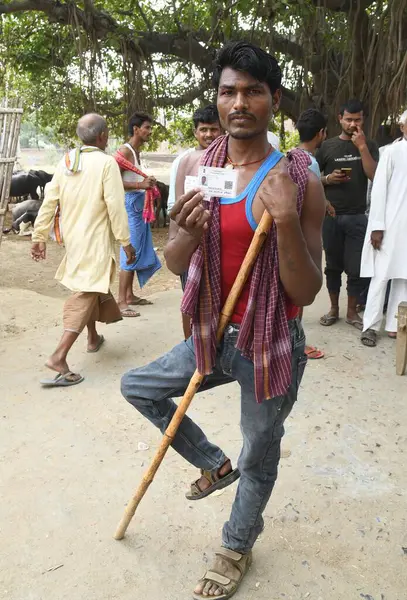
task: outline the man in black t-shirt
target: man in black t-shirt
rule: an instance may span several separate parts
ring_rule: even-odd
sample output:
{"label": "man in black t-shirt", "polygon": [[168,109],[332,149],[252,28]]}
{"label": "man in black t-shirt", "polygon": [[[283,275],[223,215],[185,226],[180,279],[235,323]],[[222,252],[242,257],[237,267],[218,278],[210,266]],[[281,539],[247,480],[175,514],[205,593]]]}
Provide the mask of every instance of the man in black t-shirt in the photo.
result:
{"label": "man in black t-shirt", "polygon": [[326,216],[323,228],[323,240],[326,257],[326,280],[331,303],[331,310],[319,320],[323,326],[333,325],[339,319],[339,300],[342,272],[347,273],[347,283],[348,301],[346,322],[362,331],[363,322],[357,311],[359,297],[368,284],[368,280],[360,278],[360,267],[362,250],[367,227],[366,206],[366,198],[368,179],[373,180],[379,156],[378,148],[375,142],[366,139],[362,129],[364,120],[363,107],[359,100],[351,100],[342,106],[338,119],[343,132],[337,137],[325,141],[315,155],[323,174],[322,181],[327,199],[335,209],[336,217]]}

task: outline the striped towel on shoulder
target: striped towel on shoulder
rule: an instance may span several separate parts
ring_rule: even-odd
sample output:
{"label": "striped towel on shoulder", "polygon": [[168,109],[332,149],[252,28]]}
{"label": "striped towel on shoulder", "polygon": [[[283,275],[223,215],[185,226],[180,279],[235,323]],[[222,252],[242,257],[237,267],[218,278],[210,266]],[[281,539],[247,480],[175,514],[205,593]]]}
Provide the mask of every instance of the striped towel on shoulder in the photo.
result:
{"label": "striped towel on shoulder", "polygon": [[[286,394],[291,382],[291,343],[286,310],[286,295],[279,276],[279,269],[276,227],[274,223],[253,268],[248,302],[239,333],[236,346],[244,355],[254,363],[256,396],[257,402]],[[191,258],[181,310],[192,318],[194,343],[198,371],[205,376],[212,373],[217,351],[216,335],[221,307],[220,238],[220,198],[211,198],[208,203],[211,216],[210,227],[205,233],[200,245]],[[287,156],[289,163],[288,168],[290,176],[298,186],[297,209],[301,214],[308,176],[309,157],[302,151],[292,150]],[[228,136],[220,136],[208,149],[202,157],[201,164],[208,166],[224,167],[227,154]]]}

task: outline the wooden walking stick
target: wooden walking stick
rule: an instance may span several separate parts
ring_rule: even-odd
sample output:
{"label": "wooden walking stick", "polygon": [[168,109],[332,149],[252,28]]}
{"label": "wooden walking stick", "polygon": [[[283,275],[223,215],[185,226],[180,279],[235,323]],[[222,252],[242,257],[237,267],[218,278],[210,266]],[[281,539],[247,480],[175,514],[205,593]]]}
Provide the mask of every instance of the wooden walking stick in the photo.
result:
{"label": "wooden walking stick", "polygon": [[[176,434],[177,430],[204,378],[197,369],[192,377],[184,395],[165,432],[161,443],[151,464],[134,495],[129,502],[122,518],[114,535],[115,540],[122,540],[136,510],[152,481],[164,457]],[[217,333],[217,340],[220,341],[238,300],[272,224],[272,218],[266,210],[257,227],[246,255],[220,315]]]}

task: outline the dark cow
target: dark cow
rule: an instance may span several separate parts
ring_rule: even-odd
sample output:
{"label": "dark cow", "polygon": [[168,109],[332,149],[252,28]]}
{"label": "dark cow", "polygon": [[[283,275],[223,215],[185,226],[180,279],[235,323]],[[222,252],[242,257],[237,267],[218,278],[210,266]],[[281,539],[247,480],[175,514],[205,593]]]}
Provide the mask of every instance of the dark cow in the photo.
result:
{"label": "dark cow", "polygon": [[28,196],[35,200],[39,200],[39,196],[37,192],[37,188],[41,186],[41,182],[40,178],[36,174],[31,173],[20,172],[12,175],[10,190],[10,197],[19,199],[19,201],[24,198]]}
{"label": "dark cow", "polygon": [[38,177],[39,178],[41,182],[40,186],[41,194],[41,199],[45,198],[44,197],[44,193],[45,185],[51,181],[53,177],[53,175],[46,172],[42,170],[30,170],[29,173],[34,175]]}
{"label": "dark cow", "polygon": [[15,231],[19,231],[21,223],[26,223],[30,222],[33,226],[38,213],[40,208],[42,204],[42,200],[26,200],[13,207],[12,212],[12,227]]}
{"label": "dark cow", "polygon": [[166,227],[167,219],[168,196],[169,194],[169,186],[161,181],[157,181],[157,186],[160,192],[161,198],[155,201],[155,216],[156,220],[155,221],[154,226],[159,227],[160,225],[160,212],[162,211],[164,219],[163,227]]}

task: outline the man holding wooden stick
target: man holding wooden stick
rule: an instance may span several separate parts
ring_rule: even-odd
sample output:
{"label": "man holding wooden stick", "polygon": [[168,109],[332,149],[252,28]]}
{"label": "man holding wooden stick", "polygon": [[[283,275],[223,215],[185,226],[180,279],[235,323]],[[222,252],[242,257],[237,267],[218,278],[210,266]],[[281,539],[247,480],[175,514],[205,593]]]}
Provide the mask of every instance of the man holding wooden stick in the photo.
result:
{"label": "man holding wooden stick", "polygon": [[[205,376],[201,391],[236,380],[241,385],[241,423],[243,446],[236,470],[221,449],[209,442],[202,430],[185,415],[172,442],[172,447],[202,472],[187,494],[188,500],[199,500],[240,478],[229,521],[224,525],[221,545],[210,569],[198,583],[192,596],[195,600],[211,597],[227,599],[236,592],[251,563],[253,546],[264,525],[262,515],[275,483],[285,420],[294,405],[306,362],[304,352],[305,338],[298,316],[299,308],[312,303],[322,284],[321,259],[321,232],[325,209],[325,199],[320,181],[308,168],[310,160],[303,152],[293,151],[287,159],[270,145],[267,139],[268,126],[274,112],[278,110],[281,96],[281,72],[275,58],[248,42],[228,43],[218,54],[214,74],[214,84],[218,92],[217,104],[222,125],[229,135],[219,137],[206,152],[188,155],[178,168],[176,202],[172,211],[169,239],[165,252],[168,267],[177,275],[188,270],[188,278],[181,310],[192,318],[193,336],[147,366],[132,370],[122,378],[122,394],[163,433],[177,408],[171,397],[182,397],[196,368]],[[256,228],[265,210],[273,217],[273,226],[254,265],[220,344],[216,344],[216,332],[221,310],[249,247]],[[186,178],[196,176],[200,166],[235,169],[238,175],[236,197],[207,199],[198,187],[184,193]]]}

